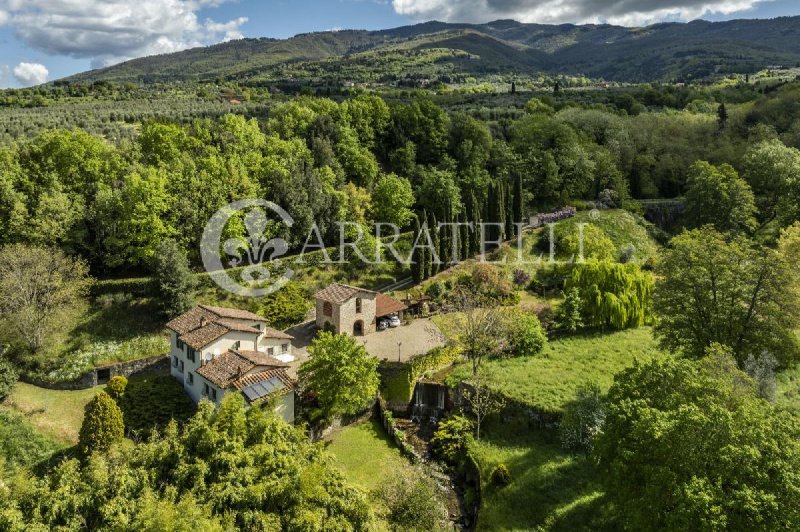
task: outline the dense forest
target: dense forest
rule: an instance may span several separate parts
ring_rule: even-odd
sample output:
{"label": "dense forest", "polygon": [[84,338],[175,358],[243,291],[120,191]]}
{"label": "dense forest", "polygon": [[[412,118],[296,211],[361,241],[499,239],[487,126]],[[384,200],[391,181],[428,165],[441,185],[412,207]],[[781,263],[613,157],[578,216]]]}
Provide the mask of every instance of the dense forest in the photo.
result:
{"label": "dense forest", "polygon": [[585,101],[545,94],[516,100],[525,103],[514,118],[483,116],[464,95],[387,100],[372,94],[336,100],[309,96],[270,103],[260,119],[229,113],[210,118],[185,117],[179,121],[146,119],[132,137],[115,142],[66,122],[0,149],[1,241],[54,245],[87,258],[93,271],[101,274],[146,268],[158,242],[170,236],[195,258],[201,229],[214,211],[232,201],[249,197],[266,197],[283,206],[297,221],[288,237],[292,247],[303,241],[314,221],[328,239],[335,235],[337,220],[361,223],[395,220],[410,228],[411,219],[397,210],[409,209],[434,216],[440,222],[483,221],[503,224],[502,237],[513,238],[514,223],[537,211],[577,202],[605,201],[609,207],[630,206],[631,199],[680,197],[691,188],[696,161],[730,165],[733,178],[745,180],[759,207],[755,229],[768,241],[797,214],[797,180],[780,169],[798,157],[800,130],[797,125],[799,85],[790,82],[761,93],[744,84],[718,92],[667,87],[607,94],[601,99],[591,93]]}

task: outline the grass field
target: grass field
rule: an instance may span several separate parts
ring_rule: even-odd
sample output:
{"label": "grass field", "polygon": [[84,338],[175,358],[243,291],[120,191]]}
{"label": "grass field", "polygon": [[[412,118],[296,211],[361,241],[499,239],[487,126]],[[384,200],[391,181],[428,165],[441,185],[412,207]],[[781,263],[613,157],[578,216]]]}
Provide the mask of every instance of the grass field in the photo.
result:
{"label": "grass field", "polygon": [[43,434],[66,444],[75,444],[78,440],[78,434],[83,419],[84,407],[103,387],[98,387],[82,390],[71,391],[51,390],[20,382],[15,387],[11,395],[2,403],[1,408],[18,412],[24,415],[29,423]]}
{"label": "grass field", "polygon": [[[523,424],[509,423],[498,424],[489,423],[484,438],[474,443],[473,455],[478,463],[484,480],[482,504],[477,527],[478,531],[579,530],[597,530],[596,521],[599,507],[602,501],[602,494],[596,482],[593,467],[588,458],[569,454],[560,448],[552,432],[532,431]],[[511,483],[506,486],[495,486],[488,480],[493,469],[500,463],[506,464],[511,476]]]}
{"label": "grass field", "polygon": [[[644,360],[661,355],[652,336],[650,327],[603,334],[597,333],[567,338],[549,342],[541,354],[531,357],[487,360],[483,366],[489,387],[512,399],[520,401],[548,412],[560,412],[564,405],[574,398],[575,392],[581,384],[595,383],[605,390],[612,384],[614,375],[632,364],[635,359]],[[465,364],[450,375],[448,382],[452,384],[469,376],[469,369]]]}
{"label": "grass field", "polygon": [[412,464],[403,456],[376,420],[370,420],[363,423],[346,427],[335,433],[327,443],[327,450],[334,456],[336,464],[345,475],[347,479],[368,492],[374,490],[393,477],[403,473],[414,474],[416,470]]}

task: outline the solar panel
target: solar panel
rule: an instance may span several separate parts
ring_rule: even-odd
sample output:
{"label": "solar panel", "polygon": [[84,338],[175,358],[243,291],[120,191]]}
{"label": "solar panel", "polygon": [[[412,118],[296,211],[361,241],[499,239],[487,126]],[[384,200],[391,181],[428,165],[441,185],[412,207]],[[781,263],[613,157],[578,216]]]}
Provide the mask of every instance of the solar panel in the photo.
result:
{"label": "solar panel", "polygon": [[242,391],[249,401],[252,402],[264,397],[278,389],[282,388],[283,384],[279,377],[272,377],[270,379],[247,386]]}

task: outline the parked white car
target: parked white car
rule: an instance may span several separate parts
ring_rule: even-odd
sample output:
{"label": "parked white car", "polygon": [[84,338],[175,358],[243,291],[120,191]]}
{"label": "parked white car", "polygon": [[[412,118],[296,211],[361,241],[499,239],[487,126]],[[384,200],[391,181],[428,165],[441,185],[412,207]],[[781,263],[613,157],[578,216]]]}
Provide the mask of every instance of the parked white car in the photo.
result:
{"label": "parked white car", "polygon": [[401,324],[400,318],[396,315],[393,315],[389,317],[389,327],[396,328],[394,327],[399,327]]}

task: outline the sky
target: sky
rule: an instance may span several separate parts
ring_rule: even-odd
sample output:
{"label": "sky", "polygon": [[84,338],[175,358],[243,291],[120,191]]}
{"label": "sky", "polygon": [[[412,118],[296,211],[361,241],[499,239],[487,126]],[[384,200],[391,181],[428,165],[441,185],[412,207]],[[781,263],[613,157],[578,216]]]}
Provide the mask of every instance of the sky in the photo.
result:
{"label": "sky", "polygon": [[486,22],[498,19],[513,19],[525,22],[550,23],[607,23],[635,26],[664,21],[723,20],[738,18],[765,18],[800,15],[800,0],[0,0],[0,88],[32,86],[83,71],[113,64],[136,57],[169,52],[246,37],[290,37],[299,33],[341,29],[385,29],[428,20],[455,22]]}

